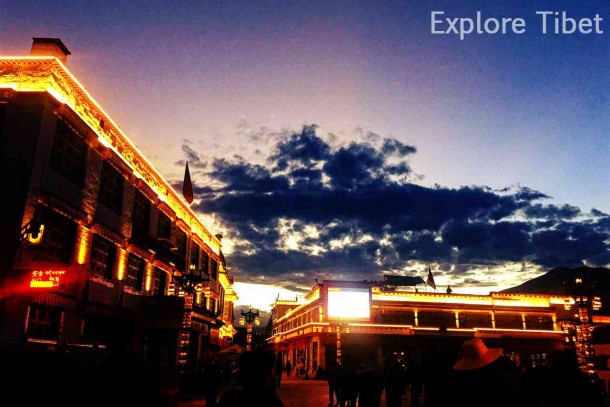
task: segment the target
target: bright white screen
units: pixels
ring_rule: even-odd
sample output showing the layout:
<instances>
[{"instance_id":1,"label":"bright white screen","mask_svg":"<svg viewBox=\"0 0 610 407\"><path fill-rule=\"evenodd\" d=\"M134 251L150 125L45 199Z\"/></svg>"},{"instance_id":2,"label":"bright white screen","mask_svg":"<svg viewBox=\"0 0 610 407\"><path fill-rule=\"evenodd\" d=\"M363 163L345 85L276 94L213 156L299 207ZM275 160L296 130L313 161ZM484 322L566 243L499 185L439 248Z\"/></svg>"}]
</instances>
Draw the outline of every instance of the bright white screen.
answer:
<instances>
[{"instance_id":1,"label":"bright white screen","mask_svg":"<svg viewBox=\"0 0 610 407\"><path fill-rule=\"evenodd\" d=\"M328 295L328 319L347 319L370 320L370 298L368 290L364 289L346 288L329 288Z\"/></svg>"}]
</instances>

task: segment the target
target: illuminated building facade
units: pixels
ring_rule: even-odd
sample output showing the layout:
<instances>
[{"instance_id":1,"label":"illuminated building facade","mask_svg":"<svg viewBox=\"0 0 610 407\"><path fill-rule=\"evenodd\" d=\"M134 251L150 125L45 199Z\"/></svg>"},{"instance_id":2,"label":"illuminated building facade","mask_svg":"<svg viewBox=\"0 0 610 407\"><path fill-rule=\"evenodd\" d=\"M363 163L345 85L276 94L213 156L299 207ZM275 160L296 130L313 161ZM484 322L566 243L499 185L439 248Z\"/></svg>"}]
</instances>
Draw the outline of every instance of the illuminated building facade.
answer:
<instances>
[{"instance_id":1,"label":"illuminated building facade","mask_svg":"<svg viewBox=\"0 0 610 407\"><path fill-rule=\"evenodd\" d=\"M287 360L304 362L310 374L333 360L356 360L373 357L380 363L387 355L401 354L406 359L420 359L441 352L453 351L457 356L462 341L474 337L481 337L490 346L501 346L510 357L529 364L541 363L548 353L554 349L563 349L565 343L564 324L575 321L570 307L575 305L574 298L558 295L495 293L484 295L408 291L397 289L389 289L377 283L326 280L315 285L303 301L277 300L272 310L272 335L267 342Z\"/></svg>"},{"instance_id":2,"label":"illuminated building facade","mask_svg":"<svg viewBox=\"0 0 610 407\"><path fill-rule=\"evenodd\" d=\"M596 326L595 322L598 322L604 318L594 317L594 312L601 309L601 300L599 296L594 295L593 287L583 283L582 278L577 278L567 286L568 299L574 299L573 305L566 299L565 309L573 314L573 318L565 322L563 326L565 337L565 345L574 349L579 367L583 371L591 375L596 374L596 362L595 347L592 341L592 334Z\"/></svg>"},{"instance_id":3,"label":"illuminated building facade","mask_svg":"<svg viewBox=\"0 0 610 407\"><path fill-rule=\"evenodd\" d=\"M195 370L206 351L220 349L233 338L233 302L237 299L221 248L221 236L211 234L183 199L153 167L65 66L69 52L59 39L35 38L30 57L0 57L0 131L2 154L2 172L7 180L4 211L0 214L2 230L0 234L3 250L0 256L0 346L9 349L37 348L54 349L65 347L76 349L104 348L107 320L114 310L123 307L138 311L144 320L146 359L158 363L178 366L181 371Z\"/></svg>"}]
</instances>

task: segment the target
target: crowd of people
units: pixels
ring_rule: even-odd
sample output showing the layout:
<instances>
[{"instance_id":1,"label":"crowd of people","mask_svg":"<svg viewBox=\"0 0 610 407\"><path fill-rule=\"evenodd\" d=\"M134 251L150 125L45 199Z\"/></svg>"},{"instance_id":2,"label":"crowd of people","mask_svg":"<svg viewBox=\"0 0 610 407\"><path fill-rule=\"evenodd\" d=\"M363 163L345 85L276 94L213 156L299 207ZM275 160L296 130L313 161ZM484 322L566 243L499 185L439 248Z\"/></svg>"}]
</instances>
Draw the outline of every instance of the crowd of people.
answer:
<instances>
[{"instance_id":1,"label":"crowd of people","mask_svg":"<svg viewBox=\"0 0 610 407\"><path fill-rule=\"evenodd\" d=\"M428 358L404 359L399 355L391 355L380 365L374 355L357 362L345 357L340 364L329 362L318 377L328 381L328 407L381 407L383 398L387 407L401 407L406 397L411 407L444 407L451 405L514 407L562 407L573 406L606 407L604 390L599 381L579 369L573 352L557 350L549 354L545 362L534 366L522 364L508 357L501 348L488 348L483 340L476 338L464 342L458 356L451 351L439 352ZM274 356L273 352L258 351L245 353L240 360L239 375L234 386L218 398L218 403L207 404L228 407L245 405L256 406L284 406L277 393L281 383L281 375L288 375L291 368Z\"/></svg>"},{"instance_id":2,"label":"crowd of people","mask_svg":"<svg viewBox=\"0 0 610 407\"><path fill-rule=\"evenodd\" d=\"M379 407L385 391L385 407L401 407L404 400L407 396L411 407L444 407L448 405L467 405L471 407L493 406L504 407L562 407L573 406L606 407L606 398L602 383L593 376L580 371L573 352L558 349L549 354L546 362L533 366L518 363L507 356L501 348L488 348L483 340L476 338L464 342L459 355L449 352L439 352L428 358L405 360L398 356L388 357L379 369L372 361L355 365L345 359L341 365L330 363L327 369L329 406L350 407Z\"/></svg>"},{"instance_id":3,"label":"crowd of people","mask_svg":"<svg viewBox=\"0 0 610 407\"><path fill-rule=\"evenodd\" d=\"M444 407L451 405L514 407L565 407L569 406L606 407L606 395L600 381L580 371L574 352L559 350L549 353L544 363L533 366L512 359L500 348L488 347L482 339L474 338L464 342L458 355L450 350L437 352L427 357L404 359L402 355L389 355L380 365L376 352L358 360L345 356L340 364L329 361L311 378L327 380L328 386L328 406L333 407L381 407L383 398L387 407L401 407L405 398L409 399L410 407ZM118 400L134 405L176 407L178 384L176 375L147 365L136 355L141 354L140 332L129 317L121 315L113 321L121 335L117 335L108 343L107 356L90 364L86 369L67 356L57 352L45 365L37 354L38 366L49 366L47 370L39 368L34 372L27 368L35 363L24 363L26 354L4 359L13 374L6 382L14 390L32 383L44 392L22 392L22 405L41 405L37 401L57 400L62 405L78 405L86 398L88 405L109 405ZM197 386L202 390L208 407L258 406L273 407L285 407L278 394L284 376L304 374L304 362L296 360L294 373L290 362L285 362L271 350L244 351L229 374L213 358L204 364ZM52 374L51 366L61 366L65 372L61 374ZM61 379L72 385L70 391L62 391ZM91 383L105 391L94 391Z\"/></svg>"},{"instance_id":4,"label":"crowd of people","mask_svg":"<svg viewBox=\"0 0 610 407\"><path fill-rule=\"evenodd\" d=\"M548 354L545 362L532 365L514 360L500 348L489 347L480 337L464 341L459 354L449 349L419 358L410 358L392 353L379 364L376 352L357 360L346 355L340 364L327 360L325 368L320 367L312 379L325 379L328 383L328 405L332 407L380 407L384 395L386 407L401 407L407 397L411 407L444 407L451 405L514 407L565 407L570 406L607 407L607 398L601 381L579 369L575 352L558 349ZM121 311L109 319L116 333L107 343L105 358L95 357L86 365L69 353L58 351L54 353L10 353L3 355L3 361L9 375L5 380L5 387L19 396L21 405L59 404L66 406L77 405L108 406L119 400L125 405L141 405L167 407L176 407L179 382L175 369L149 365L142 360L142 329L133 315ZM277 393L285 376L300 375L307 379L304 360L297 359L294 367L270 350L244 351L229 371L212 358L205 363L196 386L202 390L208 407L258 406L284 407Z\"/></svg>"}]
</instances>

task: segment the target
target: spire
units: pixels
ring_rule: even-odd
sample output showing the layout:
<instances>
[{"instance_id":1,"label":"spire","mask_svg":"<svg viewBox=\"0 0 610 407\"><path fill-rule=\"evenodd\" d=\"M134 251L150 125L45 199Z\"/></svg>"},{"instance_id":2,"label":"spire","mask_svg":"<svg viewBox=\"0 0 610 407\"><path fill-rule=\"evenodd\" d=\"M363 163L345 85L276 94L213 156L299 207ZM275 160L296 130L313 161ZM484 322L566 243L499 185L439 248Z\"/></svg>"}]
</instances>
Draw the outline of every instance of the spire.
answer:
<instances>
[{"instance_id":1,"label":"spire","mask_svg":"<svg viewBox=\"0 0 610 407\"><path fill-rule=\"evenodd\" d=\"M190 204L191 204L194 198L192 184L189 171L188 162L188 160L186 163L184 179L182 189L182 193L186 201Z\"/></svg>"}]
</instances>

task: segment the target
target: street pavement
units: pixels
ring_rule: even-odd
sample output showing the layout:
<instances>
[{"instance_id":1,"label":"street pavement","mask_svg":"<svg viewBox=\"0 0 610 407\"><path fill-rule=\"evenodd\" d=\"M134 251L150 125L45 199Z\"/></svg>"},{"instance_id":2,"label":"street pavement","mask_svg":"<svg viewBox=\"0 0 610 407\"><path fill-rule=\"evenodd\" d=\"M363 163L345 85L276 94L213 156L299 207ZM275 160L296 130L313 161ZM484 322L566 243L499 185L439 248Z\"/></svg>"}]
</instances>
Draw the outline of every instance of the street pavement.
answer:
<instances>
[{"instance_id":1,"label":"street pavement","mask_svg":"<svg viewBox=\"0 0 610 407\"><path fill-rule=\"evenodd\" d=\"M305 379L301 376L294 376L288 377L284 376L278 391L278 395L286 407L328 407L328 386L326 380L319 380ZM183 401L178 402L177 407L204 407L206 404L204 400L196 399L195 400ZM403 399L402 406L406 407L410 406L410 400L407 394ZM385 395L384 393L379 407L385 407ZM424 405L421 401L419 405Z\"/></svg>"}]
</instances>

